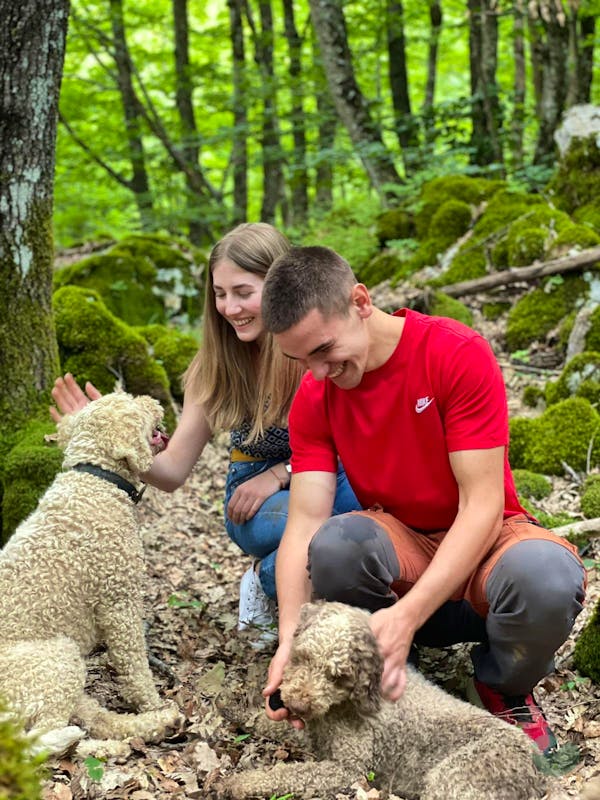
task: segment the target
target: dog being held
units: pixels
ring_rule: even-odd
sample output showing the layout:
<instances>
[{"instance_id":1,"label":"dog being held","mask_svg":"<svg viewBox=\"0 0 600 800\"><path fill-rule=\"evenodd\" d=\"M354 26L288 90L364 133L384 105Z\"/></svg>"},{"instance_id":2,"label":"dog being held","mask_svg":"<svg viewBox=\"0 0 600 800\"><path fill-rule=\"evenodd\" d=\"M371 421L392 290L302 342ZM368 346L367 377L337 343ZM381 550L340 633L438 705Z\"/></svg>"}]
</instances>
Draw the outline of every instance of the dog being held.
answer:
<instances>
[{"instance_id":1,"label":"dog being held","mask_svg":"<svg viewBox=\"0 0 600 800\"><path fill-rule=\"evenodd\" d=\"M295 799L317 797L328 800L371 771L376 785L403 797L424 800L530 800L543 796L544 779L534 766L535 744L519 729L445 692L408 666L407 686L399 701L394 703L382 700L380 688L382 664L367 612L337 602L304 604L280 690L281 699L288 710L304 720L315 761L278 764L272 767L235 773L223 780L221 794L239 800L251 797L267 797L291 793Z\"/></svg>"},{"instance_id":2,"label":"dog being held","mask_svg":"<svg viewBox=\"0 0 600 800\"><path fill-rule=\"evenodd\" d=\"M57 753L84 736L84 731L69 722L79 720L89 735L101 739L123 739L134 736L157 741L180 719L176 704L160 700L149 666L144 634L142 582L145 574L144 555L135 512L140 474L149 469L161 438L156 428L164 415L160 404L152 398L117 392L96 399L74 414L64 416L58 426L58 444L64 448L63 468L40 500L37 508L17 529L0 554L0 695L36 741L35 748ZM117 674L122 698L139 713L120 714L109 711L84 692L86 669L84 657L100 644L106 645L109 660Z\"/></svg>"}]
</instances>

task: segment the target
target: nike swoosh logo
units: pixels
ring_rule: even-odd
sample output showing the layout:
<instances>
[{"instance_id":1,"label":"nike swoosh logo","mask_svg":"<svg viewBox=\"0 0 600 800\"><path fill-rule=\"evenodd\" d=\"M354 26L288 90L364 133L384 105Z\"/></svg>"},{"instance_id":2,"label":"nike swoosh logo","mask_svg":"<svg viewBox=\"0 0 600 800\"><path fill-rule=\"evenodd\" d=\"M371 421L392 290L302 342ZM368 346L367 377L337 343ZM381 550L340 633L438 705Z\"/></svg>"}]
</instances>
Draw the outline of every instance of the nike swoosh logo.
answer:
<instances>
[{"instance_id":1,"label":"nike swoosh logo","mask_svg":"<svg viewBox=\"0 0 600 800\"><path fill-rule=\"evenodd\" d=\"M433 398L428 399L426 403L419 405L417 404L415 407L415 411L419 414L424 412L431 404L434 400L435 398L431 397Z\"/></svg>"}]
</instances>

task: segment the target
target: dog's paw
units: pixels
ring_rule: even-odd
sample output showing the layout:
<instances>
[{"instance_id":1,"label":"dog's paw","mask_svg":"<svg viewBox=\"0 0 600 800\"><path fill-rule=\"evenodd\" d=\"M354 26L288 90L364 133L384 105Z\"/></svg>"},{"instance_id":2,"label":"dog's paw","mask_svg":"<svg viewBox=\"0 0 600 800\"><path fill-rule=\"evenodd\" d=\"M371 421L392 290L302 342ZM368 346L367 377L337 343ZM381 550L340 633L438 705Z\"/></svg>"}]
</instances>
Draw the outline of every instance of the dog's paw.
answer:
<instances>
[{"instance_id":1,"label":"dog's paw","mask_svg":"<svg viewBox=\"0 0 600 800\"><path fill-rule=\"evenodd\" d=\"M31 740L30 751L33 755L44 753L50 756L56 757L65 755L71 748L85 737L87 733L78 726L72 725L41 733L34 730L30 731L27 735Z\"/></svg>"}]
</instances>

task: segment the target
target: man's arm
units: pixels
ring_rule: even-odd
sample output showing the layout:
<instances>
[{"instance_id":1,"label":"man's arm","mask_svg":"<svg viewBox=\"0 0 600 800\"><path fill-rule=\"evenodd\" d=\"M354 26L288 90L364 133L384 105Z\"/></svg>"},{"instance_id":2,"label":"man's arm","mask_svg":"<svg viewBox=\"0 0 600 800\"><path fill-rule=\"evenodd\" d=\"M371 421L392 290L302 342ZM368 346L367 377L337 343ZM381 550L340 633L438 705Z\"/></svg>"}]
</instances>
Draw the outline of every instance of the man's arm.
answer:
<instances>
[{"instance_id":1,"label":"man's arm","mask_svg":"<svg viewBox=\"0 0 600 800\"><path fill-rule=\"evenodd\" d=\"M426 621L470 576L498 536L502 525L504 505L504 446L490 449L462 451L450 453L450 463L459 488L459 508L456 518L427 569L407 594L391 607L376 612L371 619L371 627L378 641L384 660L382 687L385 695L393 701L399 698L405 686L405 664L414 634Z\"/></svg>"},{"instance_id":2,"label":"man's arm","mask_svg":"<svg viewBox=\"0 0 600 800\"><path fill-rule=\"evenodd\" d=\"M289 658L294 631L297 625L302 604L310 600L311 588L307 567L309 544L315 532L331 516L337 483L336 473L313 471L293 474L290 489L288 520L278 551L276 565L276 579L279 614L279 645L270 665L268 682L263 692L267 699L280 685L284 668ZM280 720L286 718L288 712L284 709L274 712L270 709L267 702L267 714L273 719Z\"/></svg>"}]
</instances>

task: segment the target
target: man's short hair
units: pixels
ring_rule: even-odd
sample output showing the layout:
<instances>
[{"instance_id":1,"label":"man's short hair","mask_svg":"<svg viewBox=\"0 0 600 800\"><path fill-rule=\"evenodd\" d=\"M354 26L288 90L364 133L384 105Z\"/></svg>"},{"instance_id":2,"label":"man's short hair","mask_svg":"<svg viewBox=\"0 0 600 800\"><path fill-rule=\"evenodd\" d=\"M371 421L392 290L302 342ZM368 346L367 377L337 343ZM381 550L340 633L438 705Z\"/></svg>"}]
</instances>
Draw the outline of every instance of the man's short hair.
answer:
<instances>
[{"instance_id":1,"label":"man's short hair","mask_svg":"<svg viewBox=\"0 0 600 800\"><path fill-rule=\"evenodd\" d=\"M299 322L314 309L320 311L325 318L335 315L348 315L352 290L357 281L348 262L333 250L319 246L305 247L292 247L289 252L277 258L269 269L264 284L262 296L262 312L265 328L274 335L288 330Z\"/></svg>"}]
</instances>

